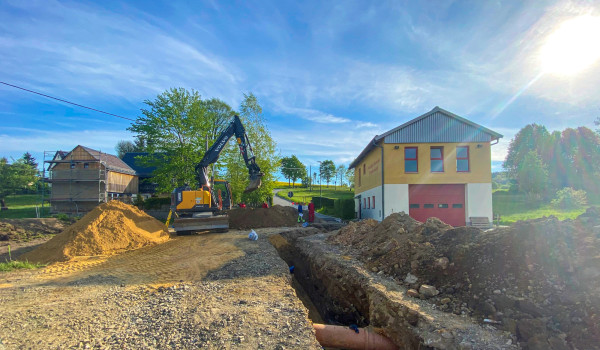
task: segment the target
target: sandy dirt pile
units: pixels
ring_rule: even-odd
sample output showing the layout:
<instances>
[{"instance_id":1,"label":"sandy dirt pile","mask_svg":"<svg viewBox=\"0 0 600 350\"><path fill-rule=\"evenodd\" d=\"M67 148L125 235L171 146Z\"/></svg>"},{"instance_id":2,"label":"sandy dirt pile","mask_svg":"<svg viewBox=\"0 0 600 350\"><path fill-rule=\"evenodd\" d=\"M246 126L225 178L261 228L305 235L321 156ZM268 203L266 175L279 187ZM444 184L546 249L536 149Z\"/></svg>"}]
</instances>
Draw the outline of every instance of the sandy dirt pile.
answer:
<instances>
[{"instance_id":1,"label":"sandy dirt pile","mask_svg":"<svg viewBox=\"0 0 600 350\"><path fill-rule=\"evenodd\" d=\"M268 227L284 227L295 226L297 223L298 213L296 208L284 206L275 205L270 208L238 208L229 211L229 226L233 229L248 229Z\"/></svg>"},{"instance_id":2,"label":"sandy dirt pile","mask_svg":"<svg viewBox=\"0 0 600 350\"><path fill-rule=\"evenodd\" d=\"M169 239L169 235L163 223L155 219L133 206L117 201L112 201L98 206L78 221L38 248L21 256L19 259L45 263L49 263L69 260L77 256L108 255L165 242Z\"/></svg>"},{"instance_id":3,"label":"sandy dirt pile","mask_svg":"<svg viewBox=\"0 0 600 350\"><path fill-rule=\"evenodd\" d=\"M373 271L390 275L413 290L411 294L416 297L429 299L444 311L474 316L480 320L491 319L497 327L514 332L525 349L600 349L600 234L596 233L600 224L600 210L592 208L575 220L560 221L553 217L519 222L510 227L483 232L473 227L452 228L434 217L422 224L403 213L392 214L381 223L369 220L349 224L329 240L345 247L360 259Z\"/></svg>"}]
</instances>

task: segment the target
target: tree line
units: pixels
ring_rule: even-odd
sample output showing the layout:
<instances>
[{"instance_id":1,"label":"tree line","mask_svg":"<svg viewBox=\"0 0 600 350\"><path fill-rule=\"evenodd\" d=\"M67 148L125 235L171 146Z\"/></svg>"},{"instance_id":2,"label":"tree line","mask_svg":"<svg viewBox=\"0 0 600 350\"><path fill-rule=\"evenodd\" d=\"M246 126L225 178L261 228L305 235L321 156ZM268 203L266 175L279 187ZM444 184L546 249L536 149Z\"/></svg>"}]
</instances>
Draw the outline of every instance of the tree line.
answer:
<instances>
[{"instance_id":1,"label":"tree line","mask_svg":"<svg viewBox=\"0 0 600 350\"><path fill-rule=\"evenodd\" d=\"M288 181L288 185L294 186L294 185L297 180L301 180L303 186L308 187L311 185L315 184L320 180L325 180L327 188L332 181L336 187L339 179L340 186L344 186L344 179L351 189L354 183L354 173L351 169L347 169L345 165L341 164L336 167L335 163L331 160L327 160L321 161L319 165L312 174L309 174L307 167L295 155L281 158L280 167L280 171Z\"/></svg>"},{"instance_id":2,"label":"tree line","mask_svg":"<svg viewBox=\"0 0 600 350\"><path fill-rule=\"evenodd\" d=\"M553 198L560 191L560 196L568 192L581 191L597 198L600 194L600 183L598 179L600 175L600 130L594 131L586 127L568 128L562 131L549 132L543 125L531 124L521 129L510 142L507 155L503 165L507 172L506 176L510 181L512 191L516 191L526 194L530 200L541 200ZM600 124L600 117L595 124ZM577 195L581 196L582 192Z\"/></svg>"}]
</instances>

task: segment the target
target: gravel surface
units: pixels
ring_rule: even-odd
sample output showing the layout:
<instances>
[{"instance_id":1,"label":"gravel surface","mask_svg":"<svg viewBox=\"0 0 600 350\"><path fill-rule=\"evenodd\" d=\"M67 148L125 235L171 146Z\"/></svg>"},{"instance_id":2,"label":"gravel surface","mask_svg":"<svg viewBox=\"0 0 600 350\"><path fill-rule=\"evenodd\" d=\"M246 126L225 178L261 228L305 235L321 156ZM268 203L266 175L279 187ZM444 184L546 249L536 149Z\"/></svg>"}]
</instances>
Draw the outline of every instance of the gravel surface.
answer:
<instances>
[{"instance_id":1,"label":"gravel surface","mask_svg":"<svg viewBox=\"0 0 600 350\"><path fill-rule=\"evenodd\" d=\"M153 271L147 271L143 279L134 275L139 272L133 267L129 271L120 266L118 273L113 273L111 259L127 260L121 254L82 271L80 267L66 274L52 274L50 280L44 270L11 272L0 275L0 349L54 349L81 348L112 349L139 348L152 349L175 348L254 349L320 349L305 309L292 288L288 268L268 241L267 234L276 229L257 230L259 241L249 241L241 231L218 236L217 244L225 239L224 249L201 250L202 244L211 242L209 237L182 237L171 243L166 256L161 246L144 251L144 255L173 268L157 270L154 280L147 278ZM181 273L178 269L198 270L198 266L177 260L190 260L196 254L204 260L218 260L224 253L227 258L216 268L212 267L205 272ZM180 280L171 283L170 275ZM140 255L132 253L132 266L135 257ZM67 265L58 266L69 271ZM233 255L232 250L242 251Z\"/></svg>"}]
</instances>

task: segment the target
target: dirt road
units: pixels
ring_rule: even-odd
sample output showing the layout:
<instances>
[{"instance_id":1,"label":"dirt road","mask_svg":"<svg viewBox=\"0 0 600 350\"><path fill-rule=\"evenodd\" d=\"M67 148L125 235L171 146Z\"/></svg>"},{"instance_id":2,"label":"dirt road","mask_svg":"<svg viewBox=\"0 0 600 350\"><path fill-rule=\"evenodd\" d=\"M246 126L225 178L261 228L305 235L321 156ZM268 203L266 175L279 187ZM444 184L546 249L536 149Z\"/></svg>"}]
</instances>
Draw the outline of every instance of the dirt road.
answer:
<instances>
[{"instance_id":1,"label":"dirt road","mask_svg":"<svg viewBox=\"0 0 600 350\"><path fill-rule=\"evenodd\" d=\"M226 234L210 234L177 238L157 246L140 249L109 257L82 257L67 263L54 264L40 270L11 272L0 275L0 347L13 348L176 348L202 347L223 349L242 348L290 348L319 349L305 310L291 286L288 268L265 237L267 233L283 229L258 229L259 241L248 241L246 232L232 231Z\"/></svg>"}]
</instances>

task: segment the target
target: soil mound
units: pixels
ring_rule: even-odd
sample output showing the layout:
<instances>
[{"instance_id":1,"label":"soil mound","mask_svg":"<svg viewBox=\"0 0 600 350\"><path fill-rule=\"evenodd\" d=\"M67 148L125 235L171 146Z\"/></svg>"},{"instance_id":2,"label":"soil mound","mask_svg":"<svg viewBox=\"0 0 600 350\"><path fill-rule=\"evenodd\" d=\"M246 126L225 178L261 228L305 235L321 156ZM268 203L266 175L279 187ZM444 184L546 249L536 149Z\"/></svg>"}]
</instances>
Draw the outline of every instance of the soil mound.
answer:
<instances>
[{"instance_id":1,"label":"soil mound","mask_svg":"<svg viewBox=\"0 0 600 350\"><path fill-rule=\"evenodd\" d=\"M296 208L285 206L275 205L270 208L242 208L234 209L229 211L229 222L230 228L237 229L247 229L269 227L274 227L295 226L297 223L298 214Z\"/></svg>"},{"instance_id":2,"label":"soil mound","mask_svg":"<svg viewBox=\"0 0 600 350\"><path fill-rule=\"evenodd\" d=\"M371 271L382 271L408 287L418 290L422 284L433 285L440 293L430 298L441 310L493 320L498 327L516 334L520 342L527 348L570 349L600 349L600 248L600 211L591 207L587 212L575 220L560 221L553 217L517 222L514 226L484 232L474 227L451 227L433 218L424 223L417 222L404 213L392 214L380 223L368 220L350 224L328 239L333 242L345 246L350 254L357 256Z\"/></svg>"},{"instance_id":3,"label":"soil mound","mask_svg":"<svg viewBox=\"0 0 600 350\"><path fill-rule=\"evenodd\" d=\"M0 241L13 241L20 242L25 241L45 235L50 235L59 233L68 225L63 221L53 218L27 218L25 219L4 219L0 220Z\"/></svg>"},{"instance_id":4,"label":"soil mound","mask_svg":"<svg viewBox=\"0 0 600 350\"><path fill-rule=\"evenodd\" d=\"M108 255L139 248L164 242L169 239L169 235L163 223L153 218L137 208L118 201L112 201L98 206L78 221L38 248L21 256L20 259L43 263L49 263L69 260L77 256Z\"/></svg>"}]
</instances>

